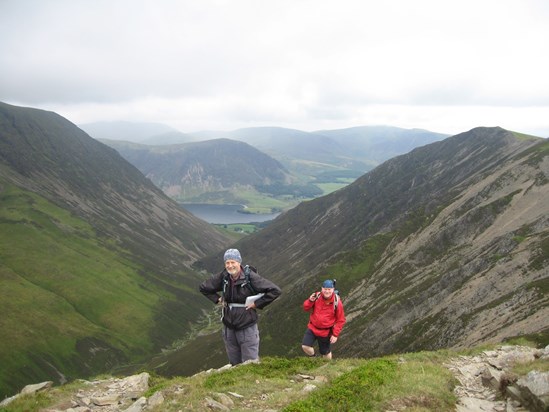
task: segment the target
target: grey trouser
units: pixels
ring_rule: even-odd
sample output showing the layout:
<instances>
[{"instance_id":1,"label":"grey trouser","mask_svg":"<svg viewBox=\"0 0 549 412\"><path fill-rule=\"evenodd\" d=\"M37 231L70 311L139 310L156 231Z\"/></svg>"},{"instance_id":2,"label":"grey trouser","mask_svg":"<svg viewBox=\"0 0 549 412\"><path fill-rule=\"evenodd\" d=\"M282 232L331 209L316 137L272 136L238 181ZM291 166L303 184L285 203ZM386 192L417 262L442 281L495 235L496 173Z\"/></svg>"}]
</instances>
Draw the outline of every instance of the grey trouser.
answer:
<instances>
[{"instance_id":1,"label":"grey trouser","mask_svg":"<svg viewBox=\"0 0 549 412\"><path fill-rule=\"evenodd\" d=\"M227 354L230 362L233 365L239 364L249 360L255 360L259 359L259 342L260 342L258 326L255 324L243 330L233 330L224 326L222 332Z\"/></svg>"}]
</instances>

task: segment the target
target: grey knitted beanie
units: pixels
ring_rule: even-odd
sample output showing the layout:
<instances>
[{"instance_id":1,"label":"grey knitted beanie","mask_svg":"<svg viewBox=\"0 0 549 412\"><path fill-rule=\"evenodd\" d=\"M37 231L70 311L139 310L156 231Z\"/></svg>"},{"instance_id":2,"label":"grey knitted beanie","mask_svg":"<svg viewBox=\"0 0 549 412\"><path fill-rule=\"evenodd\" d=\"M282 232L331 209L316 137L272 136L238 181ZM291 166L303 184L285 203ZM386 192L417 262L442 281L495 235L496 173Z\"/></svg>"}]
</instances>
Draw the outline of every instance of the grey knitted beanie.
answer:
<instances>
[{"instance_id":1,"label":"grey knitted beanie","mask_svg":"<svg viewBox=\"0 0 549 412\"><path fill-rule=\"evenodd\" d=\"M224 262L226 262L228 260L232 260L236 261L240 263L242 262L241 254L240 254L239 250L235 249L229 249L225 252L224 257Z\"/></svg>"}]
</instances>

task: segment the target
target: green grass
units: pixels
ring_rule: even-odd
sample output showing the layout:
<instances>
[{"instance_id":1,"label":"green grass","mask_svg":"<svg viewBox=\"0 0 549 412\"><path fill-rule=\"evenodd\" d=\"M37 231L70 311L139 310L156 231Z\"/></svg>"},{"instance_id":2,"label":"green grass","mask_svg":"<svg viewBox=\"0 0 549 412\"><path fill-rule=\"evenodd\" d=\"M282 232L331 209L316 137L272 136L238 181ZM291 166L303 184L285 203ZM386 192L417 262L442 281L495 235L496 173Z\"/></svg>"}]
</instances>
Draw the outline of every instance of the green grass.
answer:
<instances>
[{"instance_id":1,"label":"green grass","mask_svg":"<svg viewBox=\"0 0 549 412\"><path fill-rule=\"evenodd\" d=\"M194 411L207 411L206 398L219 399L219 394L237 393L240 397L230 396L234 404L230 407L230 411L246 411L275 410L287 412L338 411L384 412L389 411L432 412L449 412L455 410L457 399L453 390L459 383L445 365L452 358L477 355L483 351L495 349L495 345L482 345L459 351L448 350L426 351L373 358L343 358L330 361L320 358L293 357L263 357L260 363L243 365L223 370L205 371L189 377L179 376L168 378L151 373L149 388L144 396L149 397L160 390L165 399L162 405L152 410L157 412ZM43 393L18 399L11 403L4 411L11 412L34 411L52 409L61 404L67 404L85 384L76 382L63 386L55 387ZM549 371L548 359L537 359L532 362L515 366L509 371L510 375L523 376L532 370ZM527 337L518 337L506 343L535 347L541 345ZM314 386L313 391L305 391L306 386Z\"/></svg>"},{"instance_id":2,"label":"green grass","mask_svg":"<svg viewBox=\"0 0 549 412\"><path fill-rule=\"evenodd\" d=\"M513 131L512 133L515 135L518 140L527 140L535 139L540 138L532 135L531 135Z\"/></svg>"},{"instance_id":3,"label":"green grass","mask_svg":"<svg viewBox=\"0 0 549 412\"><path fill-rule=\"evenodd\" d=\"M177 199L184 202L192 201L216 204L242 204L247 206L247 212L252 213L273 213L273 211L279 211L288 209L298 204L301 199L296 199L292 197L285 196L275 197L252 190L242 188L238 190L222 192L218 192L214 195L209 196L205 195L200 199Z\"/></svg>"},{"instance_id":4,"label":"green grass","mask_svg":"<svg viewBox=\"0 0 549 412\"><path fill-rule=\"evenodd\" d=\"M313 199L313 197L297 196L291 194L277 195L262 193L256 190L243 187L238 189L217 192L201 193L197 192L195 197L191 196L180 198L175 198L176 201L184 203L188 202L195 203L226 204L241 204L246 205L246 212L253 214L269 214L289 210L304 201ZM310 176L302 176L305 181L311 183L322 191L322 195L326 195L344 187L353 182L359 176L345 176L344 171L333 171L336 175L327 180L315 184L315 179ZM350 174L357 174L355 171Z\"/></svg>"},{"instance_id":5,"label":"green grass","mask_svg":"<svg viewBox=\"0 0 549 412\"><path fill-rule=\"evenodd\" d=\"M323 195L326 195L342 188L348 185L351 181L347 182L335 183L317 183L316 186L320 188L323 192Z\"/></svg>"},{"instance_id":6,"label":"green grass","mask_svg":"<svg viewBox=\"0 0 549 412\"><path fill-rule=\"evenodd\" d=\"M542 348L546 347L549 343L549 329L546 329L537 333L524 335L510 338L505 342L511 345L518 345L535 347Z\"/></svg>"},{"instance_id":7,"label":"green grass","mask_svg":"<svg viewBox=\"0 0 549 412\"><path fill-rule=\"evenodd\" d=\"M321 358L304 358L264 357L259 364L242 365L222 371L203 372L190 377L165 378L152 374L149 383L150 388L144 396L149 396L161 390L166 400L156 411L206 411L205 397L216 399L217 393L238 393L242 398L233 397L232 411L279 410L289 412L322 411L380 411L395 410L420 411L454 411L456 400L452 391L456 383L450 372L443 366L443 362L457 354L446 351L440 351L367 359L362 358L325 360ZM74 395L83 384L74 383L66 386L55 387L39 395L16 400L7 408L6 412L32 411L54 407L69 400L71 391ZM311 392L303 391L307 385L313 385L317 388Z\"/></svg>"},{"instance_id":8,"label":"green grass","mask_svg":"<svg viewBox=\"0 0 549 412\"><path fill-rule=\"evenodd\" d=\"M0 195L0 284L3 296L0 300L0 329L3 337L0 341L0 393L8 394L19 385L45 378L43 371L37 364L47 362L71 374L78 374L79 368L85 367L74 362L78 351L77 345L91 338L117 349L127 357L141 356L153 347L149 333L149 327L153 328L155 307L167 294L145 280L139 273L140 267L122 257L112 240L98 238L89 225L40 197L5 184ZM28 382L14 382L14 375Z\"/></svg>"},{"instance_id":9,"label":"green grass","mask_svg":"<svg viewBox=\"0 0 549 412\"><path fill-rule=\"evenodd\" d=\"M216 224L216 226L223 230L233 238L235 239L239 239L249 234L254 233L260 230L259 226L255 224L246 224Z\"/></svg>"},{"instance_id":10,"label":"green grass","mask_svg":"<svg viewBox=\"0 0 549 412\"><path fill-rule=\"evenodd\" d=\"M283 412L334 411L376 411L397 410L450 411L454 410L455 398L452 392L454 384L454 379L450 372L440 364L434 354L425 354L421 357L409 356L401 357L400 361L395 358L373 359L333 380L330 385L322 388L306 399L297 401L284 408Z\"/></svg>"},{"instance_id":11,"label":"green grass","mask_svg":"<svg viewBox=\"0 0 549 412\"><path fill-rule=\"evenodd\" d=\"M368 278L373 272L387 246L395 235L392 233L374 235L364 242L360 249L342 254L338 259L337 263L331 265L325 270L329 273L339 274L338 277L348 283L352 281L357 281L361 279Z\"/></svg>"},{"instance_id":12,"label":"green grass","mask_svg":"<svg viewBox=\"0 0 549 412\"><path fill-rule=\"evenodd\" d=\"M245 211L252 213L273 213L273 211L277 211L286 210L296 205L300 202L296 199L284 197L273 197L254 191L240 191L237 195L244 200L243 204L245 204L249 207Z\"/></svg>"},{"instance_id":13,"label":"green grass","mask_svg":"<svg viewBox=\"0 0 549 412\"><path fill-rule=\"evenodd\" d=\"M519 376L528 374L529 372L534 370L540 372L549 372L549 359L545 358L543 359L537 359L531 362L517 365L512 368L511 372Z\"/></svg>"},{"instance_id":14,"label":"green grass","mask_svg":"<svg viewBox=\"0 0 549 412\"><path fill-rule=\"evenodd\" d=\"M334 412L355 410L356 411L364 411L371 410L374 406L382 401L380 394L380 390L383 385L395 379L397 374L397 364L393 361L386 359L378 359L361 366L334 379L331 385L322 388L306 399L297 401L284 408L284 412L334 411Z\"/></svg>"},{"instance_id":15,"label":"green grass","mask_svg":"<svg viewBox=\"0 0 549 412\"><path fill-rule=\"evenodd\" d=\"M250 190L243 188L237 191L216 192L215 194L206 194L199 198L187 199L189 198L180 198L175 200L182 202L190 202L220 204L242 204L246 205L246 212L253 214L268 214L288 210L296 206L302 201L311 200L312 198L297 197L290 195L285 195L277 196L261 193L255 190ZM314 183L323 192L322 196L342 188L353 182L355 178L340 178L336 181L327 183Z\"/></svg>"},{"instance_id":16,"label":"green grass","mask_svg":"<svg viewBox=\"0 0 549 412\"><path fill-rule=\"evenodd\" d=\"M91 232L91 228L74 218L67 212L57 208L39 197L21 194L17 196L2 196L3 207L0 211L2 232L10 236L0 236L0 245L3 257L3 266L9 268L13 274L35 286L46 294L63 300L63 304L59 306L77 313L86 313L87 320L96 325L110 329L118 330L121 336L136 336L130 321L135 320L147 324L146 319L150 310L158 298L151 293L144 292L135 275L139 268L129 261L120 262L120 257L109 249L110 243L107 239L104 244L99 243ZM144 344L147 339L140 339L134 343ZM23 296L15 293L14 298ZM61 309L57 313L66 311Z\"/></svg>"}]
</instances>

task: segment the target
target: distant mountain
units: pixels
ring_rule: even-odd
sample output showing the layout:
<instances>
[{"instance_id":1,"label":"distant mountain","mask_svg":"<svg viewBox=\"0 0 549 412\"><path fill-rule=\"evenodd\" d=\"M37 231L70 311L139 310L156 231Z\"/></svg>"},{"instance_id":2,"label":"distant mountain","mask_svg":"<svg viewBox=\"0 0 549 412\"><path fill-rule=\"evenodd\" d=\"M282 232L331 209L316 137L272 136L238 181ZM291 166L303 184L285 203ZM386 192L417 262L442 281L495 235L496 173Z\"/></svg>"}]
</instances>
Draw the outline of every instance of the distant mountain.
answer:
<instances>
[{"instance_id":1,"label":"distant mountain","mask_svg":"<svg viewBox=\"0 0 549 412\"><path fill-rule=\"evenodd\" d=\"M169 145L186 143L191 142L195 140L192 136L178 131L172 131L170 132L156 134L141 141L140 144L153 145Z\"/></svg>"},{"instance_id":2,"label":"distant mountain","mask_svg":"<svg viewBox=\"0 0 549 412\"><path fill-rule=\"evenodd\" d=\"M449 347L460 348L487 342L499 342L508 337L535 334L549 336L549 294L549 141L497 128L478 128L419 148L389 160L337 192L299 205L278 217L266 228L237 242L234 246L240 249L246 263L256 266L260 273L281 285L285 294L265 311L260 324L263 354L301 355L300 343L308 317L301 309L302 302L327 278L335 278L345 306L348 323L335 348L340 356L366 356ZM195 341L202 353L215 351L205 336ZM211 270L218 264L218 257L203 259L199 266ZM188 345L184 351L195 351L195 345ZM211 364L215 364L213 355L208 355Z\"/></svg>"},{"instance_id":3,"label":"distant mountain","mask_svg":"<svg viewBox=\"0 0 549 412\"><path fill-rule=\"evenodd\" d=\"M329 137L340 145L347 148L348 154L356 157L363 156L379 163L401 154L407 153L415 148L445 139L450 135L419 129L406 129L389 126L365 126L343 129L318 131L313 133Z\"/></svg>"},{"instance_id":4,"label":"distant mountain","mask_svg":"<svg viewBox=\"0 0 549 412\"><path fill-rule=\"evenodd\" d=\"M289 156L297 158L312 159L321 159L343 153L345 149L329 137L324 136L298 130L275 127L257 127L240 129L228 132L209 132L191 133L196 138L205 139L209 139L217 137L223 137L246 142L251 145L270 154L278 156Z\"/></svg>"},{"instance_id":5,"label":"distant mountain","mask_svg":"<svg viewBox=\"0 0 549 412\"><path fill-rule=\"evenodd\" d=\"M240 129L229 132L203 132L190 134L197 139L210 139L223 137L246 142L280 161L291 171L298 173L307 173L316 175L327 170L342 169L354 170L365 173L389 158L406 153L416 147L444 139L449 135L416 129L404 129L387 126L365 126L354 128L308 132L290 129L271 127L264 127Z\"/></svg>"},{"instance_id":6,"label":"distant mountain","mask_svg":"<svg viewBox=\"0 0 549 412\"><path fill-rule=\"evenodd\" d=\"M278 127L262 127L246 128L229 131L205 131L189 133L183 133L156 123L108 122L98 122L79 126L96 139L135 142L153 146L162 145L173 145L205 140L228 139L242 141L275 158L292 172L316 175L325 171L345 169L365 173L389 158L406 153L417 147L444 139L449 135L418 129L406 129L389 126L365 126L342 129L309 132Z\"/></svg>"},{"instance_id":7,"label":"distant mountain","mask_svg":"<svg viewBox=\"0 0 549 412\"><path fill-rule=\"evenodd\" d=\"M167 194L176 199L188 202L218 202L223 199L225 203L247 204L247 200L243 197L243 191L255 191L259 193L278 194L282 193L290 194L297 190L306 190L295 185L297 179L289 173L283 165L276 160L246 143L227 139L210 140L177 145L149 146L105 140L103 142L117 150L124 158L134 165L147 177Z\"/></svg>"},{"instance_id":8,"label":"distant mountain","mask_svg":"<svg viewBox=\"0 0 549 412\"><path fill-rule=\"evenodd\" d=\"M156 139L164 140L171 135L170 139L175 139L176 137L181 140L174 143L180 143L186 139L189 140L186 135L171 127L160 123L142 122L134 122L116 121L106 122L97 122L77 125L83 130L95 139L103 139L118 140L142 143Z\"/></svg>"},{"instance_id":9,"label":"distant mountain","mask_svg":"<svg viewBox=\"0 0 549 412\"><path fill-rule=\"evenodd\" d=\"M25 383L47 380L60 381L108 370L118 364L132 362L164 347L189 332L189 326L208 304L197 290L199 280L190 266L195 260L211 253L221 253L229 240L210 225L182 209L114 150L92 138L67 120L52 112L18 107L0 103L0 283L2 292L0 326L0 398L13 393Z\"/></svg>"}]
</instances>

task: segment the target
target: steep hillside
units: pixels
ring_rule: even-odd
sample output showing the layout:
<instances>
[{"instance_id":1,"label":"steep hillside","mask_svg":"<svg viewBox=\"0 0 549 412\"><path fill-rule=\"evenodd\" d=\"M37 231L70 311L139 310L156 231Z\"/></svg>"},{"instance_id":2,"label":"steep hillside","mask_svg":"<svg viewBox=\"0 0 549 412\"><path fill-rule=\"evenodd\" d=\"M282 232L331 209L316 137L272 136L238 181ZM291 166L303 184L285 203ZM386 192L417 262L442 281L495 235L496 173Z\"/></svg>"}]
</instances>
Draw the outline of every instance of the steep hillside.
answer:
<instances>
[{"instance_id":1,"label":"steep hillside","mask_svg":"<svg viewBox=\"0 0 549 412\"><path fill-rule=\"evenodd\" d=\"M181 201L190 202L218 202L248 204L243 192L265 193L271 195L288 195L305 191L305 187L300 188L293 183L297 180L276 160L245 143L227 139L216 139L177 145L149 146L117 141L103 141L114 148L127 160L134 165L157 186L170 196Z\"/></svg>"},{"instance_id":2,"label":"steep hillside","mask_svg":"<svg viewBox=\"0 0 549 412\"><path fill-rule=\"evenodd\" d=\"M300 342L308 316L300 310L302 302L327 276L336 278L344 300L348 322L336 348L337 354L349 356L369 356L402 351L466 346L483 342L496 342L510 336L537 333L549 329L549 143L543 139L525 136L498 128L478 128L414 150L387 161L342 190L298 206L282 215L265 229L236 243L246 262L256 265L260 272L282 286L286 293L265 311L261 323L263 352L300 354ZM214 258L201 263L210 272L219 264Z\"/></svg>"},{"instance_id":3,"label":"steep hillside","mask_svg":"<svg viewBox=\"0 0 549 412\"><path fill-rule=\"evenodd\" d=\"M157 350L187 333L190 322L194 321L206 304L197 291L197 277L188 266L196 259L223 249L228 240L224 235L180 208L114 150L96 141L65 119L51 112L0 104L0 279L3 295L0 301L2 339L0 343L0 396L7 394L19 385L42 379L61 380L107 369L122 361L130 361Z\"/></svg>"}]
</instances>

